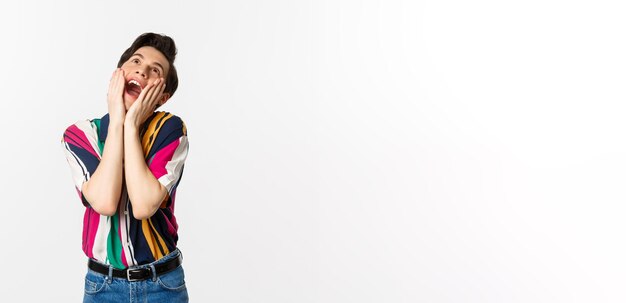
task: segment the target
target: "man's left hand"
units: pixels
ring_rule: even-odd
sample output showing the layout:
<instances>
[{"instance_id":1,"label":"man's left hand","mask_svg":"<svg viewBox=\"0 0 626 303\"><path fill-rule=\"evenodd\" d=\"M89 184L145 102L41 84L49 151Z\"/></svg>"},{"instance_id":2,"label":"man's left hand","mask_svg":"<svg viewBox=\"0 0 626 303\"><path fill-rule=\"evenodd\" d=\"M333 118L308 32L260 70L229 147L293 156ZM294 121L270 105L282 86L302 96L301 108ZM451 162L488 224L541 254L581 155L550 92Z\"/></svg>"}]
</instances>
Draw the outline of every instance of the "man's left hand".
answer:
<instances>
[{"instance_id":1,"label":"man's left hand","mask_svg":"<svg viewBox=\"0 0 626 303\"><path fill-rule=\"evenodd\" d=\"M125 121L125 127L133 127L137 129L153 114L160 102L164 97L165 82L163 78L159 78L145 87L135 101L131 106L126 114Z\"/></svg>"}]
</instances>

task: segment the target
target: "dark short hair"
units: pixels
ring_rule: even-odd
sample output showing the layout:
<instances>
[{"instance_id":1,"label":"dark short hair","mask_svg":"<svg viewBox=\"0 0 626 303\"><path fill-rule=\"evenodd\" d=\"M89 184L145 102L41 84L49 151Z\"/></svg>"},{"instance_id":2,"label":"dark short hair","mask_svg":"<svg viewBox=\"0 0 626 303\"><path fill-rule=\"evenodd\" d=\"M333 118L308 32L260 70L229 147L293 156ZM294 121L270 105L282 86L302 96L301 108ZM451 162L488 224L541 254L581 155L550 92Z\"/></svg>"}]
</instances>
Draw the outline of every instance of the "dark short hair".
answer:
<instances>
[{"instance_id":1,"label":"dark short hair","mask_svg":"<svg viewBox=\"0 0 626 303\"><path fill-rule=\"evenodd\" d=\"M146 46L151 46L161 52L168 61L169 65L169 70L166 81L166 86L163 93L169 93L170 97L174 94L178 86L178 81L177 72L174 63L177 53L177 49L174 40L168 36L154 33L144 33L135 39L131 46L121 55L117 67L121 67L139 48Z\"/></svg>"}]
</instances>

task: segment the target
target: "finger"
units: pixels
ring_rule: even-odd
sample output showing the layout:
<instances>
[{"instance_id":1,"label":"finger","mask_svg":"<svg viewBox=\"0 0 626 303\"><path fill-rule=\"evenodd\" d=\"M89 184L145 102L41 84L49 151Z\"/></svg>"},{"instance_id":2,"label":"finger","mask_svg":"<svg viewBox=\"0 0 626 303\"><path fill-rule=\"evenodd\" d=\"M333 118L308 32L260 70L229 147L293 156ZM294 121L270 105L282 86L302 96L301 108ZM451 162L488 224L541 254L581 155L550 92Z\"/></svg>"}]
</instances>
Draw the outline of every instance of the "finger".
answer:
<instances>
[{"instance_id":1,"label":"finger","mask_svg":"<svg viewBox=\"0 0 626 303\"><path fill-rule=\"evenodd\" d=\"M151 105L152 101L153 103L153 99L155 96L155 92L158 90L160 82L160 79L156 79L158 80L154 81L150 90L146 95L145 99L143 100L148 104L146 105Z\"/></svg>"},{"instance_id":2,"label":"finger","mask_svg":"<svg viewBox=\"0 0 626 303\"><path fill-rule=\"evenodd\" d=\"M109 86L109 94L117 94L119 91L119 81L120 83L119 77L119 73L120 69L118 68L113 72Z\"/></svg>"},{"instance_id":3,"label":"finger","mask_svg":"<svg viewBox=\"0 0 626 303\"><path fill-rule=\"evenodd\" d=\"M124 84L125 78L125 71L120 68L118 71L118 78L122 83L123 84Z\"/></svg>"},{"instance_id":4,"label":"finger","mask_svg":"<svg viewBox=\"0 0 626 303\"><path fill-rule=\"evenodd\" d=\"M115 73L114 78L115 76L115 84L118 89L121 83L122 85L123 79L123 77L121 69L118 68Z\"/></svg>"},{"instance_id":5,"label":"finger","mask_svg":"<svg viewBox=\"0 0 626 303\"><path fill-rule=\"evenodd\" d=\"M153 100L150 104L150 109L151 107L153 111L157 109L161 104L160 100L161 101L163 97L163 93L161 88L159 91L155 92L155 96Z\"/></svg>"},{"instance_id":6,"label":"finger","mask_svg":"<svg viewBox=\"0 0 626 303\"><path fill-rule=\"evenodd\" d=\"M161 102L163 98L164 94L165 86L166 88L166 84L167 83L163 82L159 91L158 96L155 100L155 102L158 106L162 105Z\"/></svg>"},{"instance_id":7,"label":"finger","mask_svg":"<svg viewBox=\"0 0 626 303\"><path fill-rule=\"evenodd\" d=\"M119 94L120 96L124 94L123 93L125 87L125 83L124 72L122 69L118 69L118 70L116 73L116 81L115 92Z\"/></svg>"},{"instance_id":8,"label":"finger","mask_svg":"<svg viewBox=\"0 0 626 303\"><path fill-rule=\"evenodd\" d=\"M126 81L125 76L125 72L124 70L120 68L119 73L120 84L123 91L124 87L125 89Z\"/></svg>"},{"instance_id":9,"label":"finger","mask_svg":"<svg viewBox=\"0 0 626 303\"><path fill-rule=\"evenodd\" d=\"M139 95L136 100L137 103L137 101L141 102L146 99L146 96L149 92L153 86L152 83L150 83L144 87L141 91Z\"/></svg>"},{"instance_id":10,"label":"finger","mask_svg":"<svg viewBox=\"0 0 626 303\"><path fill-rule=\"evenodd\" d=\"M157 86L153 95L153 99L151 100L150 105L152 107L154 107L155 104L158 103L162 96L165 85L165 83L161 77L160 81Z\"/></svg>"},{"instance_id":11,"label":"finger","mask_svg":"<svg viewBox=\"0 0 626 303\"><path fill-rule=\"evenodd\" d=\"M150 84L149 87L146 88L146 93L141 101L142 101L142 104L148 104L152 96L153 92L155 88L155 86L154 84Z\"/></svg>"}]
</instances>

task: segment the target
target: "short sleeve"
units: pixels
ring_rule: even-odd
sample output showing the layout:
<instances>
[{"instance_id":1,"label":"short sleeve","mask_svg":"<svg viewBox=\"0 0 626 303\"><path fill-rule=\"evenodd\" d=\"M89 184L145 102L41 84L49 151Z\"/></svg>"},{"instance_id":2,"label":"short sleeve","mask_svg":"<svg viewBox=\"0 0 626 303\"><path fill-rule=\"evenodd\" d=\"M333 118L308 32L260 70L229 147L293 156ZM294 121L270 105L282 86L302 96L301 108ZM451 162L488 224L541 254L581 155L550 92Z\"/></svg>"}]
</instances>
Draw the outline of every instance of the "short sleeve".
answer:
<instances>
[{"instance_id":1,"label":"short sleeve","mask_svg":"<svg viewBox=\"0 0 626 303\"><path fill-rule=\"evenodd\" d=\"M98 151L97 140L97 134L89 120L84 121L80 121L70 126L65 130L61 141L66 159L70 167L72 180L78 195L84 205L89 207L89 204L82 194L82 184L87 181L95 171L100 161L101 156Z\"/></svg>"},{"instance_id":2,"label":"short sleeve","mask_svg":"<svg viewBox=\"0 0 626 303\"><path fill-rule=\"evenodd\" d=\"M188 153L189 145L185 123L179 117L171 115L164 123L157 134L156 139L147 161L148 167L155 177L166 189L170 196L173 196L176 189L182 177L185 163Z\"/></svg>"}]
</instances>

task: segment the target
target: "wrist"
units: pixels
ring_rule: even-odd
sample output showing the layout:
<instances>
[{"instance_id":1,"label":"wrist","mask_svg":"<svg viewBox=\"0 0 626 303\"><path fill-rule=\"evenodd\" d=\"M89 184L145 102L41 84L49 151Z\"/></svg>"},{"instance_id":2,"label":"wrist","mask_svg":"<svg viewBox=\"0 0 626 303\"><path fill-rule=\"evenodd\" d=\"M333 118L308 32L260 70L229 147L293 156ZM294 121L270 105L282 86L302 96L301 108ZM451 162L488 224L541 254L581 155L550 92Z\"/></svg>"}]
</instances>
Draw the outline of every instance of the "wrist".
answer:
<instances>
[{"instance_id":1,"label":"wrist","mask_svg":"<svg viewBox=\"0 0 626 303\"><path fill-rule=\"evenodd\" d=\"M115 133L119 132L121 134L124 130L124 126L123 122L111 119L109 122L108 128L108 132L111 133Z\"/></svg>"},{"instance_id":2,"label":"wrist","mask_svg":"<svg viewBox=\"0 0 626 303\"><path fill-rule=\"evenodd\" d=\"M124 132L127 133L138 133L139 129L139 126L134 123L131 122L127 120L123 123Z\"/></svg>"},{"instance_id":3,"label":"wrist","mask_svg":"<svg viewBox=\"0 0 626 303\"><path fill-rule=\"evenodd\" d=\"M109 128L114 127L122 129L123 128L125 123L123 118L120 118L114 115L109 115Z\"/></svg>"},{"instance_id":4,"label":"wrist","mask_svg":"<svg viewBox=\"0 0 626 303\"><path fill-rule=\"evenodd\" d=\"M109 108L108 114L109 112L109 118L111 122L113 122L123 124L125 120L126 113L124 110L120 110L114 109L113 110Z\"/></svg>"}]
</instances>

